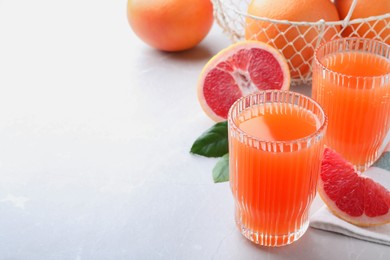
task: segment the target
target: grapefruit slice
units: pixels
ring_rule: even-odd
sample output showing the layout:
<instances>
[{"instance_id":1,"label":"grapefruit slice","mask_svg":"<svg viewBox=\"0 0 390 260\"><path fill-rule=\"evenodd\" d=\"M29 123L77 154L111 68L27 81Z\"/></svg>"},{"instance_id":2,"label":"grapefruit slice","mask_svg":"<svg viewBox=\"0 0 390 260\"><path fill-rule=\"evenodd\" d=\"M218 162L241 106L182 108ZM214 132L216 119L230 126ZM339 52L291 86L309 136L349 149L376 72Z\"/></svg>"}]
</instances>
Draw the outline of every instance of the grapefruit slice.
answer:
<instances>
[{"instance_id":1,"label":"grapefruit slice","mask_svg":"<svg viewBox=\"0 0 390 260\"><path fill-rule=\"evenodd\" d=\"M226 120L228 112L230 107L238 98L258 91L272 89L288 90L290 86L290 72L286 60L276 49L265 43L254 41L244 41L232 45L216 54L205 66L202 71L198 83L198 98L202 108L209 117L217 122Z\"/></svg>"},{"instance_id":2,"label":"grapefruit slice","mask_svg":"<svg viewBox=\"0 0 390 260\"><path fill-rule=\"evenodd\" d=\"M359 226L371 226L384 224L390 222L390 191L378 183L367 177L358 174L354 169L352 164L348 162L333 150L326 148L324 153L318 187L318 192L325 203L333 214L346 221Z\"/></svg>"}]
</instances>

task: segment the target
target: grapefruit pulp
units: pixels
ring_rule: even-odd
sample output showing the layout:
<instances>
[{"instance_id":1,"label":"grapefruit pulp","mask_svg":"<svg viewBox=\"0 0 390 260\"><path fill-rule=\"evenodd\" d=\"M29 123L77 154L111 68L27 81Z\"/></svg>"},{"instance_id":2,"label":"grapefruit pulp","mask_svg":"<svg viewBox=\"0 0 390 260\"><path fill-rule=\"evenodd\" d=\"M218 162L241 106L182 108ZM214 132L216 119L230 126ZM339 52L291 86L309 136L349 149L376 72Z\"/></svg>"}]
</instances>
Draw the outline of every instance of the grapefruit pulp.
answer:
<instances>
[{"instance_id":1,"label":"grapefruit pulp","mask_svg":"<svg viewBox=\"0 0 390 260\"><path fill-rule=\"evenodd\" d=\"M354 169L352 164L348 162L333 150L326 148L324 153L324 157L322 163L320 176L318 182L318 191L321 197L332 213L346 221L359 226L370 226L384 224L390 222L390 191L378 183L367 177L358 174Z\"/></svg>"},{"instance_id":2,"label":"grapefruit pulp","mask_svg":"<svg viewBox=\"0 0 390 260\"><path fill-rule=\"evenodd\" d=\"M216 54L205 66L199 78L198 85L198 98L202 108L209 117L216 121L221 121L226 120L230 106L239 98L262 90L274 89L283 90L288 90L290 86L290 75L287 63L283 56L274 48L264 43L255 41L244 41L232 45Z\"/></svg>"}]
</instances>

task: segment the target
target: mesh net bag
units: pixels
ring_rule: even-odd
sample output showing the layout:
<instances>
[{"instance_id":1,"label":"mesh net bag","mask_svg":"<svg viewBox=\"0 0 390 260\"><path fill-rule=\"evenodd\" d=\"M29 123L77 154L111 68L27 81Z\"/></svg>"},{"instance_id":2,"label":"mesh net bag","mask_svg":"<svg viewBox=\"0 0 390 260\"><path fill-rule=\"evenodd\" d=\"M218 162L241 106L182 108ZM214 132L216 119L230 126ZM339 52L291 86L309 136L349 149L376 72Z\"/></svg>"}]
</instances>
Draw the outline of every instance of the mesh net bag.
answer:
<instances>
[{"instance_id":1,"label":"mesh net bag","mask_svg":"<svg viewBox=\"0 0 390 260\"><path fill-rule=\"evenodd\" d=\"M314 50L322 43L329 40L345 36L352 37L367 37L390 43L390 12L382 15L350 20L358 0L353 0L348 14L344 20L334 21L327 21L321 20L314 22L278 20L250 15L247 12L248 6L252 0L212 0L214 7L214 15L218 24L229 37L232 42L236 42L244 40L260 40L278 49L285 57L289 65L292 79L292 85L311 84L311 66Z\"/></svg>"}]
</instances>

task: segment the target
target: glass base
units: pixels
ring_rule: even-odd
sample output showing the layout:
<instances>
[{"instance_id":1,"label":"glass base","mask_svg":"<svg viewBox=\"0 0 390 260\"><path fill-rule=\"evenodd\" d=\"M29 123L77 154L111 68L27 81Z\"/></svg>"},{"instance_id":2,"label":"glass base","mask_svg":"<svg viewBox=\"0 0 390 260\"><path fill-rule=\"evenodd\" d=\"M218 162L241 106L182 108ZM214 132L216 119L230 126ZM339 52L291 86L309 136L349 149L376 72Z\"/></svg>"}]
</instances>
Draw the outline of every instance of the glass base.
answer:
<instances>
[{"instance_id":1,"label":"glass base","mask_svg":"<svg viewBox=\"0 0 390 260\"><path fill-rule=\"evenodd\" d=\"M368 163L370 164L360 165L354 165L354 167L355 171L359 174L361 174L367 170L372 164L373 163Z\"/></svg>"},{"instance_id":2,"label":"glass base","mask_svg":"<svg viewBox=\"0 0 390 260\"><path fill-rule=\"evenodd\" d=\"M272 247L278 247L288 245L298 240L307 230L309 225L309 221L303 224L300 229L294 232L283 235L273 235L260 233L249 229L239 221L236 220L236 224L242 235L244 236L252 242L259 245L263 246Z\"/></svg>"},{"instance_id":3,"label":"glass base","mask_svg":"<svg viewBox=\"0 0 390 260\"><path fill-rule=\"evenodd\" d=\"M361 174L367 170L369 168L379 159L382 153L383 152L376 152L375 155L370 158L369 159L365 164L361 165L354 164L352 163L354 165L354 169L360 174Z\"/></svg>"}]
</instances>

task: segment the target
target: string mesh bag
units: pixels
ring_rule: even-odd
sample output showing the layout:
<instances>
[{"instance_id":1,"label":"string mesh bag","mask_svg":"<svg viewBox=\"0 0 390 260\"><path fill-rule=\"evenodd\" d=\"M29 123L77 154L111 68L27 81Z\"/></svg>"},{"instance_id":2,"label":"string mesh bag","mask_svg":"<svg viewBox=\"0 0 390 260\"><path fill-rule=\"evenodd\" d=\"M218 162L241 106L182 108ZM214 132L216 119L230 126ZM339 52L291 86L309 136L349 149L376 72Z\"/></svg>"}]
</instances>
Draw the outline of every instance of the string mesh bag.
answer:
<instances>
[{"instance_id":1,"label":"string mesh bag","mask_svg":"<svg viewBox=\"0 0 390 260\"><path fill-rule=\"evenodd\" d=\"M247 12L249 4L253 0L212 0L214 8L214 15L218 24L228 36L232 42L236 42L244 40L259 40L268 44L278 49L284 56L289 64L292 80L292 85L311 85L311 80L312 62L314 51L320 44L333 39L343 37L365 37L374 39L385 42L390 43L390 13L386 13L382 15L356 19L350 19L359 0L353 0L348 13L343 20L331 21L326 21L322 19L314 22L281 20L251 15Z\"/></svg>"}]
</instances>

